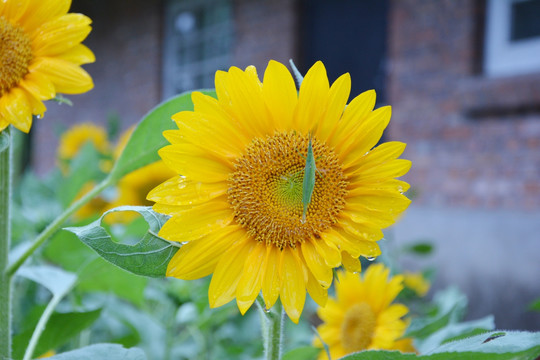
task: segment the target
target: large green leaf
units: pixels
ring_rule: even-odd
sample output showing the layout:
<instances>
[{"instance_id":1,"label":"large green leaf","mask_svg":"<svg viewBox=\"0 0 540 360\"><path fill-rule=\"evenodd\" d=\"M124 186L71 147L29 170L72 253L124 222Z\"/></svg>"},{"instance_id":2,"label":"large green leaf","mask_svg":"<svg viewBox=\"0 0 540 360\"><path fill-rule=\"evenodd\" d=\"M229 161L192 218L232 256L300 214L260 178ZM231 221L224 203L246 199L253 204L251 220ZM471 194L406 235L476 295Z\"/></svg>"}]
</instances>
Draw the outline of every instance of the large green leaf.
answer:
<instances>
[{"instance_id":1,"label":"large green leaf","mask_svg":"<svg viewBox=\"0 0 540 360\"><path fill-rule=\"evenodd\" d=\"M92 345L75 350L56 355L48 359L53 360L94 360L98 359L117 360L146 360L147 358L143 351L137 348L126 349L117 344L95 344L97 345Z\"/></svg>"},{"instance_id":2,"label":"large green leaf","mask_svg":"<svg viewBox=\"0 0 540 360\"><path fill-rule=\"evenodd\" d=\"M321 351L321 349L310 346L304 346L292 350L288 352L283 356L283 360L309 360L316 359L319 354Z\"/></svg>"},{"instance_id":3,"label":"large green leaf","mask_svg":"<svg viewBox=\"0 0 540 360\"><path fill-rule=\"evenodd\" d=\"M533 360L540 356L540 332L498 331L500 332L490 332L468 338L447 343L442 345L425 355L405 354L395 351L366 351L353 354L343 357L342 360L407 360L414 359L441 360Z\"/></svg>"},{"instance_id":4,"label":"large green leaf","mask_svg":"<svg viewBox=\"0 0 540 360\"><path fill-rule=\"evenodd\" d=\"M100 316L101 308L96 310L84 312L58 313L54 313L50 318L44 331L40 337L34 352L38 356L43 354L52 349L56 349L66 343L72 338L91 325ZM13 357L16 359L22 358L25 350L34 331L32 327L13 337Z\"/></svg>"},{"instance_id":5,"label":"large green leaf","mask_svg":"<svg viewBox=\"0 0 540 360\"><path fill-rule=\"evenodd\" d=\"M93 249L100 256L111 263L134 274L151 277L164 277L168 263L179 248L179 244L167 241L156 235L167 220L168 216L154 212L151 207L137 206L123 206L108 211L103 214L101 218L86 226L64 228L78 236L81 241ZM130 245L114 242L111 235L101 226L102 218L109 213L117 211L135 211L142 215L149 226L149 230L136 245Z\"/></svg>"},{"instance_id":6,"label":"large green leaf","mask_svg":"<svg viewBox=\"0 0 540 360\"><path fill-rule=\"evenodd\" d=\"M148 279L128 272L113 265L99 257L93 250L78 240L74 234L69 232L61 231L56 233L47 245L44 251L46 259L62 267L67 270L79 273L79 279L74 290L86 292L93 292L97 291L106 292L111 292L122 298L130 301L140 306L144 301L144 292Z\"/></svg>"},{"instance_id":7,"label":"large green leaf","mask_svg":"<svg viewBox=\"0 0 540 360\"><path fill-rule=\"evenodd\" d=\"M21 268L17 273L18 276L21 276L36 282L42 285L48 289L53 293L53 296L62 297L71 289L77 279L76 275L51 266L43 266L29 266Z\"/></svg>"},{"instance_id":8,"label":"large green leaf","mask_svg":"<svg viewBox=\"0 0 540 360\"><path fill-rule=\"evenodd\" d=\"M112 170L109 176L113 183L115 182L126 174L146 165L159 160L157 151L168 144L166 140L162 135L163 131L177 128L171 118L176 112L193 110L193 104L191 98L191 92L187 92L176 96L158 105L145 115L137 126ZM215 90L199 90L208 95L215 96Z\"/></svg>"}]
</instances>

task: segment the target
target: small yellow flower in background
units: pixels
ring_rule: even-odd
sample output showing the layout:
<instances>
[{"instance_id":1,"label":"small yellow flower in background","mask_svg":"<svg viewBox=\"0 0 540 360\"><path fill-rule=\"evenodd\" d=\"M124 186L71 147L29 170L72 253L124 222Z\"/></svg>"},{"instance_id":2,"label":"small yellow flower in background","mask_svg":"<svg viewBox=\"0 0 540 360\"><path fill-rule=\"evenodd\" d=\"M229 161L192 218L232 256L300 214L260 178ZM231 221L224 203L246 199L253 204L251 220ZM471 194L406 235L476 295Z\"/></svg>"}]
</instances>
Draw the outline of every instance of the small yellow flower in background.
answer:
<instances>
[{"instance_id":1,"label":"small yellow flower in background","mask_svg":"<svg viewBox=\"0 0 540 360\"><path fill-rule=\"evenodd\" d=\"M409 323L402 319L408 312L408 308L401 304L391 304L396 297L403 288L403 276L399 275L389 278L389 269L381 264L375 264L368 267L362 279L358 274L347 272L338 272L339 282L335 282L336 298L330 298L325 308L318 308L317 313L323 322L317 329L322 339L328 346L332 359L337 359L345 355L362 350L373 349L398 350L405 352L414 352L411 339L401 339ZM327 353L323 350L320 354L319 359L327 359ZM320 339L315 339L314 344L318 347L323 347Z\"/></svg>"},{"instance_id":2,"label":"small yellow flower in background","mask_svg":"<svg viewBox=\"0 0 540 360\"><path fill-rule=\"evenodd\" d=\"M209 290L210 307L222 306L234 299L243 315L261 291L267 308L271 308L279 297L290 319L297 323L304 307L306 292L321 306L327 302L327 290L333 279L332 269L341 265L357 271L360 267L359 256L376 257L381 253L376 241L383 237L381 229L391 225L410 202L402 193L408 189L408 184L395 178L403 175L410 169L410 161L397 159L406 147L402 142L389 142L375 147L390 119L391 110L388 106L375 110L375 91L366 91L355 98L347 105L351 84L349 74L344 74L330 86L324 65L319 61L307 72L298 94L292 76L284 65L270 60L261 83L254 67L250 66L244 71L232 66L228 72L217 71L215 79L218 100L195 91L192 95L195 111L184 111L173 116L179 129L167 131L163 134L171 144L159 151L164 162L178 174L151 191L147 198L156 202L153 210L172 216L158 234L166 239L185 243L169 263L166 275L184 279L195 279L213 274ZM303 183L306 155L311 140L316 167L315 182L305 218L303 212Z\"/></svg>"},{"instance_id":3,"label":"small yellow flower in background","mask_svg":"<svg viewBox=\"0 0 540 360\"><path fill-rule=\"evenodd\" d=\"M2 0L0 6L0 132L10 124L24 132L29 132L32 122L32 115L42 115L47 110L42 101L54 98L57 93L80 94L93 88L92 78L79 65L95 62L94 53L81 43L91 31L89 18L81 14L67 13L71 4L70 0L41 0L37 1L19 0Z\"/></svg>"},{"instance_id":4,"label":"small yellow flower in background","mask_svg":"<svg viewBox=\"0 0 540 360\"><path fill-rule=\"evenodd\" d=\"M110 206L108 201L101 196L97 196L91 200L83 206L73 215L75 219L82 220L80 219L85 219L96 214L100 214L107 210ZM96 182L91 181L83 185L73 201L74 202L78 200L93 189L96 185Z\"/></svg>"},{"instance_id":5,"label":"small yellow flower in background","mask_svg":"<svg viewBox=\"0 0 540 360\"><path fill-rule=\"evenodd\" d=\"M154 203L146 199L147 194L156 186L175 175L161 160L136 170L128 174L121 179L118 184L118 195L114 201L109 205L109 209L124 205L150 206ZM136 212L124 211L122 212L114 212L107 215L106 221L110 223L125 223L129 222L138 216Z\"/></svg>"},{"instance_id":6,"label":"small yellow flower in background","mask_svg":"<svg viewBox=\"0 0 540 360\"><path fill-rule=\"evenodd\" d=\"M54 350L50 350L48 351L44 354L38 357L38 359L50 358L51 357L57 354L56 353Z\"/></svg>"},{"instance_id":7,"label":"small yellow flower in background","mask_svg":"<svg viewBox=\"0 0 540 360\"><path fill-rule=\"evenodd\" d=\"M89 122L88 122L75 125L63 133L60 139L58 150L58 157L62 160L72 160L86 143L91 142L98 151L103 154L107 154L110 149L110 145L107 137L107 133L104 127Z\"/></svg>"},{"instance_id":8,"label":"small yellow flower in background","mask_svg":"<svg viewBox=\"0 0 540 360\"><path fill-rule=\"evenodd\" d=\"M421 297L426 295L429 290L430 286L430 282L424 277L422 273L416 273L404 272L404 283L406 287L414 291L417 295Z\"/></svg>"}]
</instances>

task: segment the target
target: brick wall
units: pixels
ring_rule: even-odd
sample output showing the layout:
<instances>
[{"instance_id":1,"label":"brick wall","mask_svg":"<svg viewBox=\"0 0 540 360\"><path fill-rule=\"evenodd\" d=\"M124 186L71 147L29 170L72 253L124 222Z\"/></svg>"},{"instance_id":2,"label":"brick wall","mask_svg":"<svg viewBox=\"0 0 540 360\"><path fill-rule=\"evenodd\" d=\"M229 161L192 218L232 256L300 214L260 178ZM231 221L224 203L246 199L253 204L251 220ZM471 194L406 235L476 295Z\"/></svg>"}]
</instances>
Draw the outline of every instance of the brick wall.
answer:
<instances>
[{"instance_id":1,"label":"brick wall","mask_svg":"<svg viewBox=\"0 0 540 360\"><path fill-rule=\"evenodd\" d=\"M482 51L482 2L471 0L395 0L391 2L389 41L389 101L393 106L393 118L390 129L390 137L409 143L404 157L413 160L413 167L406 179L417 189L416 204L435 206L461 206L479 208L498 208L532 210L540 210L540 74L494 79L486 79L478 68Z\"/></svg>"},{"instance_id":2,"label":"brick wall","mask_svg":"<svg viewBox=\"0 0 540 360\"><path fill-rule=\"evenodd\" d=\"M249 65L255 65L258 69L260 78L262 78L268 61L272 59L287 64L290 59L298 59L297 46L297 19L296 6L297 0L236 0L234 5L235 37L235 44L233 60L233 65L243 68Z\"/></svg>"}]
</instances>

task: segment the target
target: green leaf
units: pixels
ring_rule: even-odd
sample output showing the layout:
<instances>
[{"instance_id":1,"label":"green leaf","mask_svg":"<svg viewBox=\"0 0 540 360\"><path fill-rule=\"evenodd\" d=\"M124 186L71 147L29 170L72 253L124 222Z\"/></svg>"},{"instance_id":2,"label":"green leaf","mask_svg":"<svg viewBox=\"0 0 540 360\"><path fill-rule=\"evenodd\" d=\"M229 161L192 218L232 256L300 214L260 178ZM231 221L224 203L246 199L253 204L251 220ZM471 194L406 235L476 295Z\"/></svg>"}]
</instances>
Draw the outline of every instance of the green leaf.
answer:
<instances>
[{"instance_id":1,"label":"green leaf","mask_svg":"<svg viewBox=\"0 0 540 360\"><path fill-rule=\"evenodd\" d=\"M167 220L168 216L154 212L151 207L137 206L122 206L103 213L101 218L86 226L65 228L65 230L69 231L78 236L80 240L94 250L96 253L109 262L119 267L137 275L152 277L164 277L166 272L167 265L178 249L179 245L165 240L156 235ZM144 217L149 226L149 230L136 245L131 245L123 244L114 242L111 235L101 226L101 222L104 216L111 212L116 211L136 211Z\"/></svg>"},{"instance_id":2,"label":"green leaf","mask_svg":"<svg viewBox=\"0 0 540 360\"><path fill-rule=\"evenodd\" d=\"M77 277L76 275L51 266L29 266L18 269L17 275L27 278L40 284L50 290L53 294L53 296L62 297L68 292L75 283Z\"/></svg>"},{"instance_id":3,"label":"green leaf","mask_svg":"<svg viewBox=\"0 0 540 360\"><path fill-rule=\"evenodd\" d=\"M72 338L91 325L100 316L101 308L96 310L84 312L58 313L53 313L49 320L45 329L40 337L34 352L38 356L43 354L52 349L55 349L65 344ZM13 357L16 359L22 358L25 350L34 331L34 327L27 329L13 338Z\"/></svg>"},{"instance_id":4,"label":"green leaf","mask_svg":"<svg viewBox=\"0 0 540 360\"><path fill-rule=\"evenodd\" d=\"M0 131L0 153L7 149L10 143L10 136L8 131Z\"/></svg>"},{"instance_id":5,"label":"green leaf","mask_svg":"<svg viewBox=\"0 0 540 360\"><path fill-rule=\"evenodd\" d=\"M141 167L159 160L157 150L169 144L162 135L163 131L177 128L175 124L171 119L171 116L180 111L188 111L193 110L193 104L191 100L191 92L186 92L172 98L162 103L157 106L144 116L134 131L118 160L115 164L109 176L112 181L115 182L125 175ZM199 90L204 94L215 96L215 90Z\"/></svg>"},{"instance_id":6,"label":"green leaf","mask_svg":"<svg viewBox=\"0 0 540 360\"><path fill-rule=\"evenodd\" d=\"M141 305L144 301L144 290L148 281L146 278L134 275L113 265L99 257L94 251L77 239L73 233L61 231L56 233L47 245L44 251L45 258L69 271L79 271L79 278L75 290L86 292L93 292L97 291L110 292L137 305Z\"/></svg>"},{"instance_id":7,"label":"green leaf","mask_svg":"<svg viewBox=\"0 0 540 360\"><path fill-rule=\"evenodd\" d=\"M529 305L529 308L530 310L540 312L540 299L537 299Z\"/></svg>"},{"instance_id":8,"label":"green leaf","mask_svg":"<svg viewBox=\"0 0 540 360\"><path fill-rule=\"evenodd\" d=\"M340 359L345 360L403 360L414 359L439 360L535 360L540 354L540 332L495 331L478 335L469 338L451 342L440 346L427 354L417 356L414 354L403 354L397 351L365 351L349 355Z\"/></svg>"},{"instance_id":9,"label":"green leaf","mask_svg":"<svg viewBox=\"0 0 540 360\"><path fill-rule=\"evenodd\" d=\"M456 288L451 286L450 288L437 292L434 296L434 303L436 304L437 310L433 316L425 318L416 318L412 320L405 335L407 337L413 337L421 339L427 338L427 337L451 323L456 323L460 321L464 315L467 304L467 297Z\"/></svg>"},{"instance_id":10,"label":"green leaf","mask_svg":"<svg viewBox=\"0 0 540 360\"><path fill-rule=\"evenodd\" d=\"M303 346L305 347L300 347L292 350L288 352L283 356L283 360L309 360L316 359L318 355L321 351L321 349L310 346Z\"/></svg>"},{"instance_id":11,"label":"green leaf","mask_svg":"<svg viewBox=\"0 0 540 360\"><path fill-rule=\"evenodd\" d=\"M98 359L117 360L146 360L147 358L143 351L141 349L135 348L126 349L117 344L95 344L97 345L92 345L75 350L56 355L48 359L53 360L94 360Z\"/></svg>"},{"instance_id":12,"label":"green leaf","mask_svg":"<svg viewBox=\"0 0 540 360\"><path fill-rule=\"evenodd\" d=\"M423 256L431 254L433 251L433 246L430 242L426 241L422 241L408 246L405 249L405 251L416 254L417 255L421 255Z\"/></svg>"},{"instance_id":13,"label":"green leaf","mask_svg":"<svg viewBox=\"0 0 540 360\"><path fill-rule=\"evenodd\" d=\"M451 323L430 335L430 336L423 340L418 340L415 344L417 350L421 353L426 353L439 346L446 341L453 338L479 330L483 330L484 333L494 329L495 325L493 316L490 315L483 318L476 320L465 322L455 323Z\"/></svg>"}]
</instances>

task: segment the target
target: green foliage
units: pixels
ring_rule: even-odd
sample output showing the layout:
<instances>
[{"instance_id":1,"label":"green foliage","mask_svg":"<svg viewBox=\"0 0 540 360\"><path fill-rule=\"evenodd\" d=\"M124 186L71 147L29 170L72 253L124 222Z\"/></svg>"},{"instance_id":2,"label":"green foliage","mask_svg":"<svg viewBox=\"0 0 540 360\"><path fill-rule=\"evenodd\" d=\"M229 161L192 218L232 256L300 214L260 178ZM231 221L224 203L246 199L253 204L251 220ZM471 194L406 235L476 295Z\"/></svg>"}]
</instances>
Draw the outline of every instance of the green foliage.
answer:
<instances>
[{"instance_id":1,"label":"green foliage","mask_svg":"<svg viewBox=\"0 0 540 360\"><path fill-rule=\"evenodd\" d=\"M146 360L147 358L142 350L136 348L126 349L117 344L95 344L97 345L92 345L75 350L59 354L49 358L51 360L93 360L97 359L118 360Z\"/></svg>"},{"instance_id":2,"label":"green foliage","mask_svg":"<svg viewBox=\"0 0 540 360\"><path fill-rule=\"evenodd\" d=\"M49 320L45 329L41 336L34 352L36 355L40 355L52 349L55 349L65 344L82 331L94 323L100 315L102 309L97 309L92 311L80 312L54 313ZM34 331L35 325L37 324L38 318L25 320L26 329L22 332L16 335L13 339L13 356L15 359L22 358L25 350Z\"/></svg>"},{"instance_id":3,"label":"green foliage","mask_svg":"<svg viewBox=\"0 0 540 360\"><path fill-rule=\"evenodd\" d=\"M537 299L529 305L529 308L530 310L540 312L540 299Z\"/></svg>"},{"instance_id":4,"label":"green foliage","mask_svg":"<svg viewBox=\"0 0 540 360\"><path fill-rule=\"evenodd\" d=\"M430 255L433 251L433 246L431 242L427 241L423 241L410 245L405 248L405 251L418 255L423 255L421 256Z\"/></svg>"},{"instance_id":5,"label":"green foliage","mask_svg":"<svg viewBox=\"0 0 540 360\"><path fill-rule=\"evenodd\" d=\"M161 238L156 235L169 217L152 211L151 207L131 206L123 206L105 212L102 217L87 226L79 227L70 227L65 229L75 234L84 243L97 252L97 254L114 265L138 275L153 277L164 277L166 272L167 265L178 249L178 246ZM149 226L149 230L136 245L132 245L122 244L114 242L111 235L101 226L102 218L109 213L116 211L136 211L144 217Z\"/></svg>"},{"instance_id":6,"label":"green foliage","mask_svg":"<svg viewBox=\"0 0 540 360\"><path fill-rule=\"evenodd\" d=\"M310 346L304 346L292 350L283 355L283 360L309 360L316 359L321 350L321 349Z\"/></svg>"},{"instance_id":7,"label":"green foliage","mask_svg":"<svg viewBox=\"0 0 540 360\"><path fill-rule=\"evenodd\" d=\"M161 103L144 116L130 138L109 176L112 181L115 182L125 175L143 166L159 160L158 150L169 143L161 135L163 131L176 128L171 116L178 112L183 111L193 110L193 104L191 100L191 92L186 92ZM204 94L215 96L215 90L202 90Z\"/></svg>"}]
</instances>

